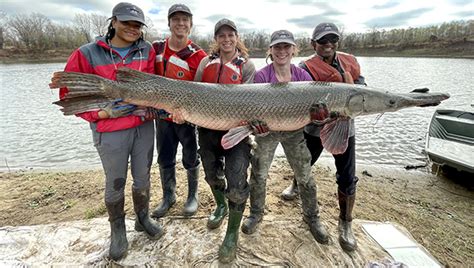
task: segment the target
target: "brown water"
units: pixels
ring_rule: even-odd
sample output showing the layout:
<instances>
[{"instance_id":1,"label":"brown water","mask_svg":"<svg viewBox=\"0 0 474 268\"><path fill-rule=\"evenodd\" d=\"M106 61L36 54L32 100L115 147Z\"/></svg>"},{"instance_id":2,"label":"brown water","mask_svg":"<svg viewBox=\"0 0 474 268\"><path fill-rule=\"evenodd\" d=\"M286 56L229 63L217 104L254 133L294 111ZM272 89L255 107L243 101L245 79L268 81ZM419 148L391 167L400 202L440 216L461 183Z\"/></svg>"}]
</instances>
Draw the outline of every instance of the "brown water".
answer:
<instances>
[{"instance_id":1,"label":"brown water","mask_svg":"<svg viewBox=\"0 0 474 268\"><path fill-rule=\"evenodd\" d=\"M50 90L48 85L52 72L64 69L64 64L34 64L0 65L1 92L0 99L0 120L1 124L0 141L0 170L37 169L77 169L100 165L100 161L93 145L88 123L74 116L64 117L57 106L50 104L57 99L58 90ZM429 87L433 92L448 92L452 97L438 106L444 108L457 108L473 110L470 106L474 101L474 86L473 69L474 60L464 59L401 58L358 57L367 85L395 92L408 92L415 88ZM428 107L424 108L410 108L398 112L384 114L379 120L375 115L356 118L357 148L357 163L362 164L401 167L408 165L423 165L426 159L422 151L424 147L425 137L431 115L437 107ZM265 65L264 59L253 59L257 69ZM323 158L330 160L331 156L323 153ZM302 59L295 59L296 64ZM282 155L282 149L277 152Z\"/></svg>"}]
</instances>

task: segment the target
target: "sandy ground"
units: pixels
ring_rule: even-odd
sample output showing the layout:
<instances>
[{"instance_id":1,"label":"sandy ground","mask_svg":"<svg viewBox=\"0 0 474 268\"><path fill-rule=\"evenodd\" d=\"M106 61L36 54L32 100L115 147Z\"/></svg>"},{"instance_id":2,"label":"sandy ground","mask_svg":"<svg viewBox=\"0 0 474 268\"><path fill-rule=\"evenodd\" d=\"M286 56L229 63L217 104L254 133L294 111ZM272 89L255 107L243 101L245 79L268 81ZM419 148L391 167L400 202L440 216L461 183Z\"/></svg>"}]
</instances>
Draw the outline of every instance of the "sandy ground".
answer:
<instances>
[{"instance_id":1,"label":"sandy ground","mask_svg":"<svg viewBox=\"0 0 474 268\"><path fill-rule=\"evenodd\" d=\"M271 167L268 182L266 213L263 224L257 233L251 236L241 234L237 265L248 265L306 266L305 259L298 258L298 252L314 252L324 254L333 254L332 262L317 262L323 267L350 263L355 266L362 266L369 261L376 261L384 257L384 253L370 254L364 251L364 244L369 244L361 234L359 222L364 220L384 222L388 221L407 229L416 241L425 248L442 264L448 267L474 267L474 214L472 181L466 184L467 177L448 179L441 175L436 176L424 171L358 166L359 182L354 216L357 220L354 228L361 247L355 254L350 255L343 253L337 243L337 222L338 210L334 172L331 162L319 164L312 169L317 182L319 201L323 222L331 233L331 244L322 247L308 238L309 232L301 219L301 200L283 201L279 196L281 192L292 180L292 172L284 158L277 158ZM106 239L108 224L105 219L106 213L103 203L103 174L101 169L75 172L22 172L0 173L0 226L24 226L57 223L96 218L105 229L102 239ZM178 167L177 191L178 199L167 218L160 220L170 234L177 220L189 228L168 241L174 241L192 236L192 243L212 244L206 264L215 263L216 250L226 230L222 225L216 236L205 228L206 217L213 210L213 200L209 188L202 178L200 185L200 206L197 215L188 220L180 218L187 191L184 169ZM152 209L158 204L162 194L156 165L152 170ZM131 220L134 216L131 195L131 179L127 183L126 213ZM188 253L184 253L183 265L201 266L191 260ZM296 262L281 263L271 257L276 255ZM135 241L133 227L129 227L129 241ZM172 250L171 245L159 250Z\"/></svg>"}]
</instances>

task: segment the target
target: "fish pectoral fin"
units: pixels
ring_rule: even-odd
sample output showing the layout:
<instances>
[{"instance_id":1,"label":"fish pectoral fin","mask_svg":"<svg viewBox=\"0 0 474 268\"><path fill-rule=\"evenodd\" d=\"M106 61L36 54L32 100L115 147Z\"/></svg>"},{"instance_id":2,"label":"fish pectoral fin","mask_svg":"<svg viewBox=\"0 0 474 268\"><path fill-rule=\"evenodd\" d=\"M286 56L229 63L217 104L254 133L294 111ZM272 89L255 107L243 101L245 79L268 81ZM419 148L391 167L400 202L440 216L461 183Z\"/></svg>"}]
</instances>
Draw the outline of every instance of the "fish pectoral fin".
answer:
<instances>
[{"instance_id":1,"label":"fish pectoral fin","mask_svg":"<svg viewBox=\"0 0 474 268\"><path fill-rule=\"evenodd\" d=\"M157 75L152 74L139 71L126 67L121 67L117 69L116 76L116 80L119 82L126 82L124 83L132 82L136 82L154 79L158 78L157 77Z\"/></svg>"},{"instance_id":2,"label":"fish pectoral fin","mask_svg":"<svg viewBox=\"0 0 474 268\"><path fill-rule=\"evenodd\" d=\"M248 125L242 125L244 126L240 126L233 128L232 128L222 137L221 142L222 147L226 150L231 148L247 137L253 132L252 128Z\"/></svg>"},{"instance_id":3,"label":"fish pectoral fin","mask_svg":"<svg viewBox=\"0 0 474 268\"><path fill-rule=\"evenodd\" d=\"M323 147L329 152L334 155L338 154L342 154L347 150L350 128L350 118L339 118L335 120L324 125L320 133L320 136Z\"/></svg>"}]
</instances>

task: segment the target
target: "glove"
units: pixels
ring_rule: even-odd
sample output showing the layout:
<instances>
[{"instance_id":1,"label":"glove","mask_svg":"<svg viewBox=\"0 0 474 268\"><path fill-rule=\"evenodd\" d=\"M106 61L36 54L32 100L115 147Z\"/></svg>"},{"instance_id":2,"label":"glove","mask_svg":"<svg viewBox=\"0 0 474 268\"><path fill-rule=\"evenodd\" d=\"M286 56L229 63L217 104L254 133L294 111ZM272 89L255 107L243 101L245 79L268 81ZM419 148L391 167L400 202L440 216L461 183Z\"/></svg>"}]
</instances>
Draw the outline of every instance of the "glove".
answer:
<instances>
[{"instance_id":1,"label":"glove","mask_svg":"<svg viewBox=\"0 0 474 268\"><path fill-rule=\"evenodd\" d=\"M248 122L249 125L252 129L254 135L259 136L264 136L268 135L270 130L268 126L265 122L258 120L253 120Z\"/></svg>"},{"instance_id":2,"label":"glove","mask_svg":"<svg viewBox=\"0 0 474 268\"><path fill-rule=\"evenodd\" d=\"M156 113L156 118L162 119L166 119L171 117L170 112L169 114L166 110L162 109L154 109L155 115Z\"/></svg>"},{"instance_id":3,"label":"glove","mask_svg":"<svg viewBox=\"0 0 474 268\"><path fill-rule=\"evenodd\" d=\"M329 111L326 104L324 103L315 103L317 104L313 104L310 109L310 115L311 121L315 121L319 122L324 120L328 118L329 116Z\"/></svg>"},{"instance_id":4,"label":"glove","mask_svg":"<svg viewBox=\"0 0 474 268\"><path fill-rule=\"evenodd\" d=\"M104 111L109 115L109 118L116 118L126 116L131 114L136 108L136 106L131 104L120 104L121 101L122 103L122 99L118 99L116 100L111 102L106 105L105 107L101 108Z\"/></svg>"}]
</instances>

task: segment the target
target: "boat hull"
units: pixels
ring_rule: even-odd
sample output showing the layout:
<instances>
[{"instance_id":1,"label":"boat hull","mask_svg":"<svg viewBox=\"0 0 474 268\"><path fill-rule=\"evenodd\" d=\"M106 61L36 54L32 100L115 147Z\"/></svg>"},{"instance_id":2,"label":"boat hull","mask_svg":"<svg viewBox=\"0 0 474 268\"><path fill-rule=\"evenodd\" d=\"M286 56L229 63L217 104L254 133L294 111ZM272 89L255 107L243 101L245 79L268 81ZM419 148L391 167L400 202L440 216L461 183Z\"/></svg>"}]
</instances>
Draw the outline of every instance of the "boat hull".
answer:
<instances>
[{"instance_id":1,"label":"boat hull","mask_svg":"<svg viewBox=\"0 0 474 268\"><path fill-rule=\"evenodd\" d=\"M426 140L425 151L429 159L434 163L443 166L449 166L461 171L468 172L474 174L474 113L466 111L438 109L434 114L431 120Z\"/></svg>"}]
</instances>

